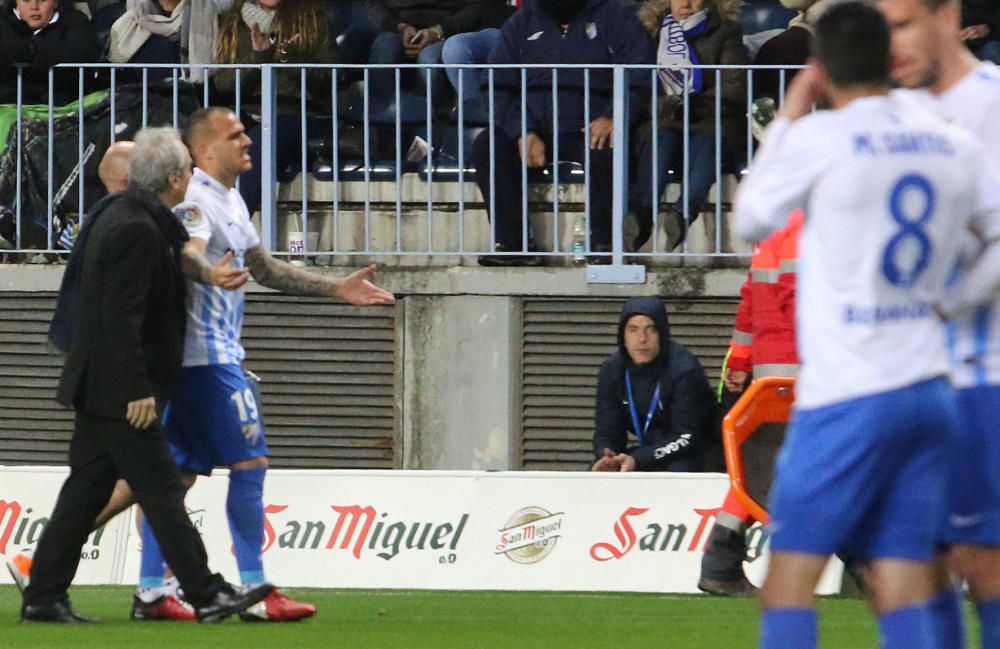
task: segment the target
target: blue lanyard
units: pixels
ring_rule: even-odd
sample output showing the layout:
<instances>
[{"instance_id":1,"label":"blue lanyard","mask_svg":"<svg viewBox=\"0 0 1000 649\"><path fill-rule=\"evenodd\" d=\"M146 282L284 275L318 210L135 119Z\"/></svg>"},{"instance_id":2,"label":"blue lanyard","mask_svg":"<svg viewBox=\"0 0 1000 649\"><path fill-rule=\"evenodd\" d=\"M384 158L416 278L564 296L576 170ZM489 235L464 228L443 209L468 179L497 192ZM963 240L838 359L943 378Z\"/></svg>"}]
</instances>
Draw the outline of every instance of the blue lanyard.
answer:
<instances>
[{"instance_id":1,"label":"blue lanyard","mask_svg":"<svg viewBox=\"0 0 1000 649\"><path fill-rule=\"evenodd\" d=\"M634 399L629 371L626 369L626 384L629 404L633 425L633 429L641 446L643 442L643 438L650 425L660 398L661 386L658 381L651 399L644 427L640 428L639 421Z\"/></svg>"}]
</instances>

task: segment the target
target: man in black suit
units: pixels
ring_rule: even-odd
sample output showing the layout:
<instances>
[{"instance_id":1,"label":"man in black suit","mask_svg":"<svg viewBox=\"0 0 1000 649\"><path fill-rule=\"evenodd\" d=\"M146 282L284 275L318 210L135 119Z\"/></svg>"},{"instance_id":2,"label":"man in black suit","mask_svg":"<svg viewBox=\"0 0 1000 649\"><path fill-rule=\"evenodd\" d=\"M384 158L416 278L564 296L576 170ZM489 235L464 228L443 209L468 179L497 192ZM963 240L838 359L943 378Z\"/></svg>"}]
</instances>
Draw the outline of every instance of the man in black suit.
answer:
<instances>
[{"instance_id":1,"label":"man in black suit","mask_svg":"<svg viewBox=\"0 0 1000 649\"><path fill-rule=\"evenodd\" d=\"M37 546L29 586L25 589L21 621L74 623L91 621L72 609L67 594L93 520L107 502L119 476L127 480L200 622L217 622L256 603L273 589L269 583L241 593L207 568L207 553L182 504L185 491L158 421L181 363L185 317L185 286L179 263L187 233L169 209L183 199L191 173L191 158L174 129L145 129L136 136L128 189L112 196L90 216L72 253L63 282L56 321L68 322L68 348L57 399L76 410L75 428L70 448L70 475L62 487L53 514ZM245 270L232 269L238 281Z\"/></svg>"}]
</instances>

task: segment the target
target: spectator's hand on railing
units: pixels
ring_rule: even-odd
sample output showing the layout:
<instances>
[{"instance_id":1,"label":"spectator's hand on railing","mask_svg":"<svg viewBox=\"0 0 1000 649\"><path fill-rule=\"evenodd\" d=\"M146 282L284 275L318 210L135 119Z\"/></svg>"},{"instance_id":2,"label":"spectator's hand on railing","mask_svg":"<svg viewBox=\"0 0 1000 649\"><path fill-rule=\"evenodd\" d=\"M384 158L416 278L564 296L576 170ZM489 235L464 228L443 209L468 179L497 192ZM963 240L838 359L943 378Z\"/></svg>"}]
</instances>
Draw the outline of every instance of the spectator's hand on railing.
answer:
<instances>
[{"instance_id":1,"label":"spectator's hand on railing","mask_svg":"<svg viewBox=\"0 0 1000 649\"><path fill-rule=\"evenodd\" d=\"M529 168L538 168L546 166L546 149L544 141L534 132L528 132L525 137L518 139L518 145L522 160L526 163Z\"/></svg>"},{"instance_id":2,"label":"spectator's hand on railing","mask_svg":"<svg viewBox=\"0 0 1000 649\"><path fill-rule=\"evenodd\" d=\"M596 461L592 466L591 471L609 472L617 472L621 470L621 465L617 455L611 450L611 449L605 448L603 451L603 456Z\"/></svg>"},{"instance_id":3,"label":"spectator's hand on railing","mask_svg":"<svg viewBox=\"0 0 1000 649\"><path fill-rule=\"evenodd\" d=\"M612 118L604 116L597 118L590 123L590 148L599 150L613 147L613 134L614 128Z\"/></svg>"}]
</instances>

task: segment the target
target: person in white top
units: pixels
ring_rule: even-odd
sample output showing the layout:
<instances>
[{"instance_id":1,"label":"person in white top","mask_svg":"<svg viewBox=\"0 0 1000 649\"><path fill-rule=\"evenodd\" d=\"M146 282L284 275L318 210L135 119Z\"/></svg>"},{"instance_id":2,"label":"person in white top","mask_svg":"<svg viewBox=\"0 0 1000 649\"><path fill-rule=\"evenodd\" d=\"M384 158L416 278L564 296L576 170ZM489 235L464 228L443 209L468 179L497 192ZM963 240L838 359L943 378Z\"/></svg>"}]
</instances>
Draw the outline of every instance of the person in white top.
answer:
<instances>
[{"instance_id":1,"label":"person in white top","mask_svg":"<svg viewBox=\"0 0 1000 649\"><path fill-rule=\"evenodd\" d=\"M966 274L965 281L951 292L952 311L961 311L963 306L974 306L956 315L949 325L949 341L952 354L951 379L958 389L960 418L954 463L949 484L949 513L945 539L950 545L951 567L965 580L979 615L982 647L1000 647L1000 446L1000 432L994 423L1000 410L1000 298L990 294L992 286ZM899 92L937 112L947 120L971 131L994 161L1000 164L1000 68L977 60L960 39L961 24L959 3L946 0L880 0L879 5L890 27L893 58L892 75L901 86L916 90ZM964 647L960 595L952 586L944 560L939 563L939 592L935 599L941 632L939 646L946 649ZM962 170L971 176L981 172L977 168Z\"/></svg>"},{"instance_id":2,"label":"person in white top","mask_svg":"<svg viewBox=\"0 0 1000 649\"><path fill-rule=\"evenodd\" d=\"M947 375L949 367L944 331L935 310L958 258L963 238L956 235L972 224L991 239L1000 236L1000 173L971 175L966 170L987 168L987 156L970 135L909 102L889 96L889 31L883 17L871 3L851 0L834 3L816 23L816 61L796 77L751 169L735 197L736 229L741 236L756 242L783 225L790 211L804 208L806 220L800 244L798 340L802 364L793 419L778 464L770 505L772 558L762 594L762 648L817 646L813 591L831 553L870 562L872 605L878 615L882 648L935 648L930 600L934 590L932 560L946 508L945 490L957 413ZM812 105L826 100L833 109L811 114Z\"/></svg>"},{"instance_id":3,"label":"person in white top","mask_svg":"<svg viewBox=\"0 0 1000 649\"><path fill-rule=\"evenodd\" d=\"M245 586L266 582L261 557L264 528L262 492L268 454L255 379L240 367L245 355L240 339L245 293L239 286L248 270L260 285L294 294L337 297L360 306L393 304L394 295L370 282L376 267L370 266L341 279L308 272L272 257L263 247L235 184L237 176L250 168L249 139L238 117L229 109L209 108L196 111L190 118L185 136L196 166L184 203L176 210L191 237L183 261L186 276L208 278L223 262L230 261L231 282L218 286L189 282L184 360L179 385L163 418L177 465L192 484L197 474L209 475L215 466L230 467L227 511L240 578ZM165 594L164 566L155 537L145 525L139 589L133 609L133 619L156 619L160 612L153 606ZM240 615L246 620L293 621L315 614L314 606L296 602L276 589L259 604Z\"/></svg>"}]
</instances>

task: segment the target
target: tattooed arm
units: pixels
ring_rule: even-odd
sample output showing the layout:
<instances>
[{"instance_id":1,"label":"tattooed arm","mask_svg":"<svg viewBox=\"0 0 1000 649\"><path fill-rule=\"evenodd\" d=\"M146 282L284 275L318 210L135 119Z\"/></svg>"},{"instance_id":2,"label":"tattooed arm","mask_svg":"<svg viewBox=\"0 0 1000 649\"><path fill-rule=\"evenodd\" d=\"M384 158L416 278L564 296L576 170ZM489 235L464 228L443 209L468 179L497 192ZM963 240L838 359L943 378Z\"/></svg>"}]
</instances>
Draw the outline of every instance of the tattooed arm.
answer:
<instances>
[{"instance_id":1,"label":"tattooed arm","mask_svg":"<svg viewBox=\"0 0 1000 649\"><path fill-rule=\"evenodd\" d=\"M372 265L355 272L345 278L332 278L302 270L286 262L273 258L261 245L247 250L246 262L255 280L262 285L286 293L296 295L338 297L356 305L362 306L394 303L394 297L391 293L371 283L376 266Z\"/></svg>"},{"instance_id":2,"label":"tattooed arm","mask_svg":"<svg viewBox=\"0 0 1000 649\"><path fill-rule=\"evenodd\" d=\"M249 278L248 269L230 267L229 263L233 257L232 253L228 252L213 265L205 256L207 248L207 241L197 237L192 237L185 244L181 254L180 264L183 274L192 281L219 286L226 289L233 290L238 288L247 282Z\"/></svg>"}]
</instances>

